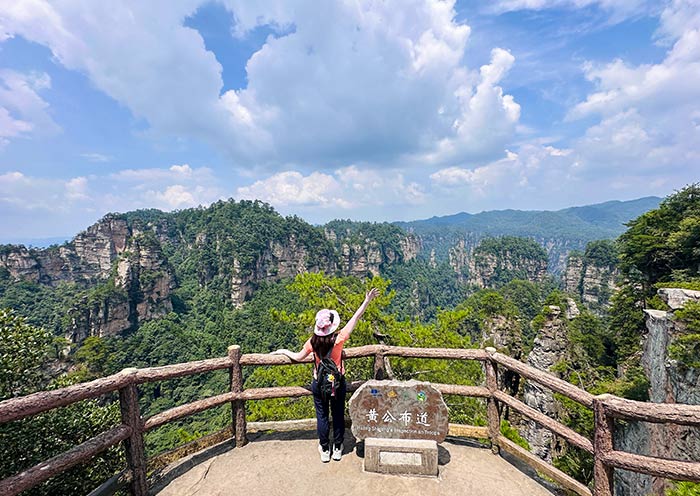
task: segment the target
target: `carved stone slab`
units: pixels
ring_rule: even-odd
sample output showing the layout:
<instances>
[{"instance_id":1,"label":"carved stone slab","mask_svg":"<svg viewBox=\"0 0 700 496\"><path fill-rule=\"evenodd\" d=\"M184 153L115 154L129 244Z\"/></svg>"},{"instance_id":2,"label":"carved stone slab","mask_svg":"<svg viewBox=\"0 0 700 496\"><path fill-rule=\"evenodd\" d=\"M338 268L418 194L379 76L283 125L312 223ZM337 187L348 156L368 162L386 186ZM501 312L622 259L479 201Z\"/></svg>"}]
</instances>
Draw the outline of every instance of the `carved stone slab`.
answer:
<instances>
[{"instance_id":1,"label":"carved stone slab","mask_svg":"<svg viewBox=\"0 0 700 496\"><path fill-rule=\"evenodd\" d=\"M349 407L352 424L352 431L357 439L376 438L423 439L443 442L448 432L448 409L440 392L429 383L410 380L412 381L368 381L355 391L349 402Z\"/></svg>"}]
</instances>

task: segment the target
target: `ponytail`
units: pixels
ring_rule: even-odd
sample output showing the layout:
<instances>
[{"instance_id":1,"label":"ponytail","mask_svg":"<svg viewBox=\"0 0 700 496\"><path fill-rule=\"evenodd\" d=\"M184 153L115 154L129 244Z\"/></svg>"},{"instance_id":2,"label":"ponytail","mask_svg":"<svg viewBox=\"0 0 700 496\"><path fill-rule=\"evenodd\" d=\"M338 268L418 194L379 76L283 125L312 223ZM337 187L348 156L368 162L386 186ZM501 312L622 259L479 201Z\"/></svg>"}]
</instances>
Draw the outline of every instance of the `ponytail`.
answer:
<instances>
[{"instance_id":1,"label":"ponytail","mask_svg":"<svg viewBox=\"0 0 700 496\"><path fill-rule=\"evenodd\" d=\"M319 361L323 359L329 352L335 344L336 339L337 335L334 333L329 335L323 336L319 336L315 334L311 337L311 345L314 353L316 357Z\"/></svg>"}]
</instances>

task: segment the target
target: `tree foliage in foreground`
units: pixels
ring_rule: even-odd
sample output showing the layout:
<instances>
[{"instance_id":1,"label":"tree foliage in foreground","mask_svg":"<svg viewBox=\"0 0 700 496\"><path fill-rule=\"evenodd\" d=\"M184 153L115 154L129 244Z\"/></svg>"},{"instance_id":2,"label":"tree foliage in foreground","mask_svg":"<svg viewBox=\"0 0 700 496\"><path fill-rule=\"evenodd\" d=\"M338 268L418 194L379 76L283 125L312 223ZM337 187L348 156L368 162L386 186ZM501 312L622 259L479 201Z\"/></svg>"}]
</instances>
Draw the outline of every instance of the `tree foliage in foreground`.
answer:
<instances>
[{"instance_id":1,"label":"tree foliage in foreground","mask_svg":"<svg viewBox=\"0 0 700 496\"><path fill-rule=\"evenodd\" d=\"M626 279L619 293L615 295L610 313L610 332L614 346L612 350L616 363L638 367L641 334L644 330L642 307L660 308L664 305L655 294L658 287L694 287L700 274L700 184L692 184L663 200L658 208L644 214L629 223L629 228L618 240L622 272ZM673 340L669 348L670 355L685 367L698 367L700 363L697 359L700 346L695 306L691 305L686 311L676 312L676 318L682 322L687 321L687 332Z\"/></svg>"},{"instance_id":2,"label":"tree foliage in foreground","mask_svg":"<svg viewBox=\"0 0 700 496\"><path fill-rule=\"evenodd\" d=\"M700 275L700 182L686 187L662 201L659 207L644 214L629 223L629 229L620 236L620 255L623 269L630 278L636 277L646 291L651 291L655 283L666 281L682 281Z\"/></svg>"},{"instance_id":3,"label":"tree foliage in foreground","mask_svg":"<svg viewBox=\"0 0 700 496\"><path fill-rule=\"evenodd\" d=\"M119 424L120 420L118 402L101 403L96 400L86 400L67 407L56 409L17 421L0 424L0 479L8 477L59 454ZM41 370L47 366L50 336L46 331L27 324L24 319L7 310L0 311L0 400L19 394L28 394L44 388L46 378ZM124 467L124 461L120 446L115 446L86 463L64 473L25 493L31 495L86 494ZM48 388L53 389L67 386L85 379L84 371L66 375L49 383Z\"/></svg>"}]
</instances>

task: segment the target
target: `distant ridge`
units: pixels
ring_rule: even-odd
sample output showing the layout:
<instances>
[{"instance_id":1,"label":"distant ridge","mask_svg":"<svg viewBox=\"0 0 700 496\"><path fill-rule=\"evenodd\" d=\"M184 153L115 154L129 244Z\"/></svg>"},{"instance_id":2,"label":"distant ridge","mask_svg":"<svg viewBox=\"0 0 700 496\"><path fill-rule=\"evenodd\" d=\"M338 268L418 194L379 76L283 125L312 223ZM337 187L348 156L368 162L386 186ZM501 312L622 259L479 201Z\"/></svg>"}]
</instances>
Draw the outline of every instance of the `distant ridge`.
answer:
<instances>
[{"instance_id":1,"label":"distant ridge","mask_svg":"<svg viewBox=\"0 0 700 496\"><path fill-rule=\"evenodd\" d=\"M607 238L615 238L625 230L625 223L658 206L662 198L651 196L628 201L615 200L597 204L572 207L554 211L538 210L527 211L510 209L486 211L475 214L461 212L456 214L406 222L394 222L394 224L422 235L437 234L437 230L443 236L451 232L464 232L495 236L510 235L541 238L564 237L584 241Z\"/></svg>"},{"instance_id":2,"label":"distant ridge","mask_svg":"<svg viewBox=\"0 0 700 496\"><path fill-rule=\"evenodd\" d=\"M662 199L651 196L627 201L611 201L590 205L571 207L555 211L494 210L471 214L464 212L451 215L408 222L393 222L398 226L419 236L422 244L421 257L433 257L437 260L449 261L455 246L460 246L462 251L471 252L484 237L514 236L534 239L547 250L549 257L549 271L556 273L564 269L568 253L573 250L584 250L588 242L601 239L615 239L626 230L625 224L650 210L657 208Z\"/></svg>"}]
</instances>

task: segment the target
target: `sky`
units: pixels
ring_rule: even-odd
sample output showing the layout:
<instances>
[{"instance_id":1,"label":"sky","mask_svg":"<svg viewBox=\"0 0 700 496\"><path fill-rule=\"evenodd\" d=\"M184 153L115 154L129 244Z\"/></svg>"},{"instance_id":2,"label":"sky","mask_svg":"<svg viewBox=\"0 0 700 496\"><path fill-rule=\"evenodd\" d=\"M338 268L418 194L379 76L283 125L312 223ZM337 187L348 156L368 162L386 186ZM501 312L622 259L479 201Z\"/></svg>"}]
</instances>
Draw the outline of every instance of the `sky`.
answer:
<instances>
[{"instance_id":1,"label":"sky","mask_svg":"<svg viewBox=\"0 0 700 496\"><path fill-rule=\"evenodd\" d=\"M611 200L666 195L700 179L700 0L459 0L213 1L191 0L0 0L0 243L34 238L71 237L107 213L152 208L169 211L209 204L220 199L261 199L285 215L297 214L313 224L339 218L379 221L410 220L440 215L498 209L556 209Z\"/></svg>"}]
</instances>

